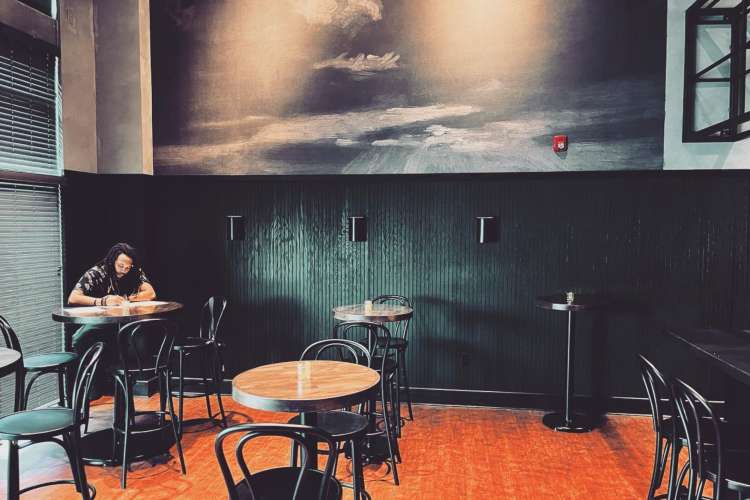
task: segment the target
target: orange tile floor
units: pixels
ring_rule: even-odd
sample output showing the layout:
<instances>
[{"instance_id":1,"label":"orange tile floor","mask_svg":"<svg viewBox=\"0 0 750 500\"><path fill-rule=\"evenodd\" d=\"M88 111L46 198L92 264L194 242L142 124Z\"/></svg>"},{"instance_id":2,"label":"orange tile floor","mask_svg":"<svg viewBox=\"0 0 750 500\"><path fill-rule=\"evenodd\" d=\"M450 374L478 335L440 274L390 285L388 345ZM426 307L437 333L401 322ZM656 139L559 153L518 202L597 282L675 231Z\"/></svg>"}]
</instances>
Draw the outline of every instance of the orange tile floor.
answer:
<instances>
[{"instance_id":1,"label":"orange tile floor","mask_svg":"<svg viewBox=\"0 0 750 500\"><path fill-rule=\"evenodd\" d=\"M385 467L369 466L365 472L367 489L374 499L585 499L616 498L621 500L645 498L651 473L653 436L649 417L636 416L609 416L603 427L588 434L564 434L551 431L542 425L539 411L415 405L415 421L406 424L401 441L403 463L398 466L402 485L395 486ZM98 499L202 499L226 498L226 492L213 451L213 443L217 428L193 427L182 437L188 475L180 474L175 448L166 460L134 463L126 491L119 488L120 467L86 467L88 479L96 488ZM57 445L44 443L20 451L21 486L71 476L64 452ZM250 467L280 465L288 461L288 442L270 441L254 449ZM290 415L249 410L226 397L224 401L232 424L248 422L285 422ZM78 498L72 485L50 487L28 493L21 498L65 499ZM93 403L92 429L104 427L111 418L111 402L103 398ZM186 418L201 417L206 412L202 399L193 399L186 402ZM0 447L0 491L5 496L5 452ZM138 409L153 405L156 401L137 398ZM341 478L347 477L347 466L338 472ZM343 498L352 498L351 490L346 489Z\"/></svg>"}]
</instances>

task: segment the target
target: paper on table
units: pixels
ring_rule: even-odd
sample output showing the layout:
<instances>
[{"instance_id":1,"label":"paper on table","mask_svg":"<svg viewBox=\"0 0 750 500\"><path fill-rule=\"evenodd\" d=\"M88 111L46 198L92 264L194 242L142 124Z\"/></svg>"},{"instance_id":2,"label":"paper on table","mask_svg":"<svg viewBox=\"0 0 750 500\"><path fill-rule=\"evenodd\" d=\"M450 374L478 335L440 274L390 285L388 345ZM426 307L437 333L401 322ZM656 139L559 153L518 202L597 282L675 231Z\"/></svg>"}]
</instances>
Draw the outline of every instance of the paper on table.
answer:
<instances>
[{"instance_id":1,"label":"paper on table","mask_svg":"<svg viewBox=\"0 0 750 500\"><path fill-rule=\"evenodd\" d=\"M137 302L129 302L126 304L130 307L141 306L154 306L166 304L168 303L164 301L139 301Z\"/></svg>"},{"instance_id":2,"label":"paper on table","mask_svg":"<svg viewBox=\"0 0 750 500\"><path fill-rule=\"evenodd\" d=\"M63 308L63 311L68 312L100 312L104 310L104 308L99 306L85 306L83 307L79 307Z\"/></svg>"}]
</instances>

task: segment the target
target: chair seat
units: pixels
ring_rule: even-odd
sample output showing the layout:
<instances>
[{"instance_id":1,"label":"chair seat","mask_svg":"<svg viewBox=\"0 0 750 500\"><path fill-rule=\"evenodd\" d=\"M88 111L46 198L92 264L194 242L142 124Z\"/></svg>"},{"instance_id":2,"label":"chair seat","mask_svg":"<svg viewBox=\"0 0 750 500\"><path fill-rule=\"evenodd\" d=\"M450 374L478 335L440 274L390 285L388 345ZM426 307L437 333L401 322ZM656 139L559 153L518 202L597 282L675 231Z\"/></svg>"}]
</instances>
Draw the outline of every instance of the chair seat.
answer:
<instances>
[{"instance_id":1,"label":"chair seat","mask_svg":"<svg viewBox=\"0 0 750 500\"><path fill-rule=\"evenodd\" d=\"M391 338L388 344L390 349L395 349L400 351L406 349L408 345L408 341L402 338ZM385 347L386 341L385 337L378 337L378 347L383 348ZM368 339L363 339L359 342L364 345L368 345Z\"/></svg>"},{"instance_id":2,"label":"chair seat","mask_svg":"<svg viewBox=\"0 0 750 500\"><path fill-rule=\"evenodd\" d=\"M287 500L292 499L300 469L295 467L284 467L257 472L252 475L253 490L256 496L251 496L247 483L243 480L235 485L235 491L239 500ZM309 468L304 474L296 500L318 500L323 472ZM324 500L340 500L342 493L341 484L335 478L331 478L328 493Z\"/></svg>"},{"instance_id":3,"label":"chair seat","mask_svg":"<svg viewBox=\"0 0 750 500\"><path fill-rule=\"evenodd\" d=\"M188 337L181 339L177 339L173 349L177 351L182 350L193 350L195 349L206 348L212 344L212 341L209 339L197 337Z\"/></svg>"},{"instance_id":4,"label":"chair seat","mask_svg":"<svg viewBox=\"0 0 750 500\"><path fill-rule=\"evenodd\" d=\"M384 372L387 374L395 372L396 368L396 362L391 358L386 358L385 363L383 367ZM380 372L381 363L383 363L383 356L372 356L371 367L376 371Z\"/></svg>"},{"instance_id":5,"label":"chair seat","mask_svg":"<svg viewBox=\"0 0 750 500\"><path fill-rule=\"evenodd\" d=\"M0 438L12 440L27 439L49 435L55 435L73 427L75 424L74 412L70 409L62 408L52 408L48 409L38 409L19 412L0 418Z\"/></svg>"},{"instance_id":6,"label":"chair seat","mask_svg":"<svg viewBox=\"0 0 750 500\"><path fill-rule=\"evenodd\" d=\"M75 362L78 358L78 354L70 352L56 352L52 353L47 353L23 357L24 368L28 371L36 371L56 369Z\"/></svg>"},{"instance_id":7,"label":"chair seat","mask_svg":"<svg viewBox=\"0 0 750 500\"><path fill-rule=\"evenodd\" d=\"M746 426L737 425L722 420L720 430L723 442L731 444L734 449L750 449L750 437L747 432ZM705 436L712 436L714 432L712 421L709 419L702 419L702 434ZM664 418L664 432L665 436L671 437L672 433L672 417L668 416ZM681 436L680 438L682 447L687 446L685 438Z\"/></svg>"},{"instance_id":8,"label":"chair seat","mask_svg":"<svg viewBox=\"0 0 750 500\"><path fill-rule=\"evenodd\" d=\"M349 411L316 412L316 420L315 427L319 428L329 433L336 441L344 441L361 432L366 432L368 425L368 417ZM289 424L301 424L301 420L299 414L288 421Z\"/></svg>"}]
</instances>

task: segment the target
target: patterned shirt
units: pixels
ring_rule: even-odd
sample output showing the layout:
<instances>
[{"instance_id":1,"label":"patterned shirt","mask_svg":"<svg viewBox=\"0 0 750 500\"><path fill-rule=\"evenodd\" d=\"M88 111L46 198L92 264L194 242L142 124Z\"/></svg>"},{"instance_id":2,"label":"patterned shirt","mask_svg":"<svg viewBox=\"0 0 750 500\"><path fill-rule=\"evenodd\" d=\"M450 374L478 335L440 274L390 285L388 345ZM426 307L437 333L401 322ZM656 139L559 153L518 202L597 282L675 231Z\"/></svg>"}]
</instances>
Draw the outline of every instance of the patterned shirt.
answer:
<instances>
[{"instance_id":1,"label":"patterned shirt","mask_svg":"<svg viewBox=\"0 0 750 500\"><path fill-rule=\"evenodd\" d=\"M92 297L102 297L106 295L131 295L137 293L143 283L150 283L142 269L134 269L130 271L138 274L137 286L132 290L124 290L120 289L121 285L116 276L110 276L107 272L104 266L96 265L86 271L76 284L74 288L81 291L84 295Z\"/></svg>"}]
</instances>

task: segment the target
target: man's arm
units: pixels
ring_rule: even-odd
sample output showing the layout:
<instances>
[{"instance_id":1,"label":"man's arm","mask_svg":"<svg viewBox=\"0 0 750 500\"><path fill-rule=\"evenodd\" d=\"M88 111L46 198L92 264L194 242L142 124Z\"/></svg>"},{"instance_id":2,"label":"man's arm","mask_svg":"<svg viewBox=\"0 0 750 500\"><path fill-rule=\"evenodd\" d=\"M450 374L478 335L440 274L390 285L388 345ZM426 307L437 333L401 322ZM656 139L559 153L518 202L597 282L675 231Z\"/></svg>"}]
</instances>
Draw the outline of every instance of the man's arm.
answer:
<instances>
[{"instance_id":1,"label":"man's arm","mask_svg":"<svg viewBox=\"0 0 750 500\"><path fill-rule=\"evenodd\" d=\"M68 305L75 305L88 306L99 305L101 299L93 297L87 296L78 288L74 288L71 292L68 298Z\"/></svg>"},{"instance_id":2,"label":"man's arm","mask_svg":"<svg viewBox=\"0 0 750 500\"><path fill-rule=\"evenodd\" d=\"M156 296L155 290L151 284L147 282L142 282L137 292L127 297L130 302L146 301L155 300Z\"/></svg>"}]
</instances>

